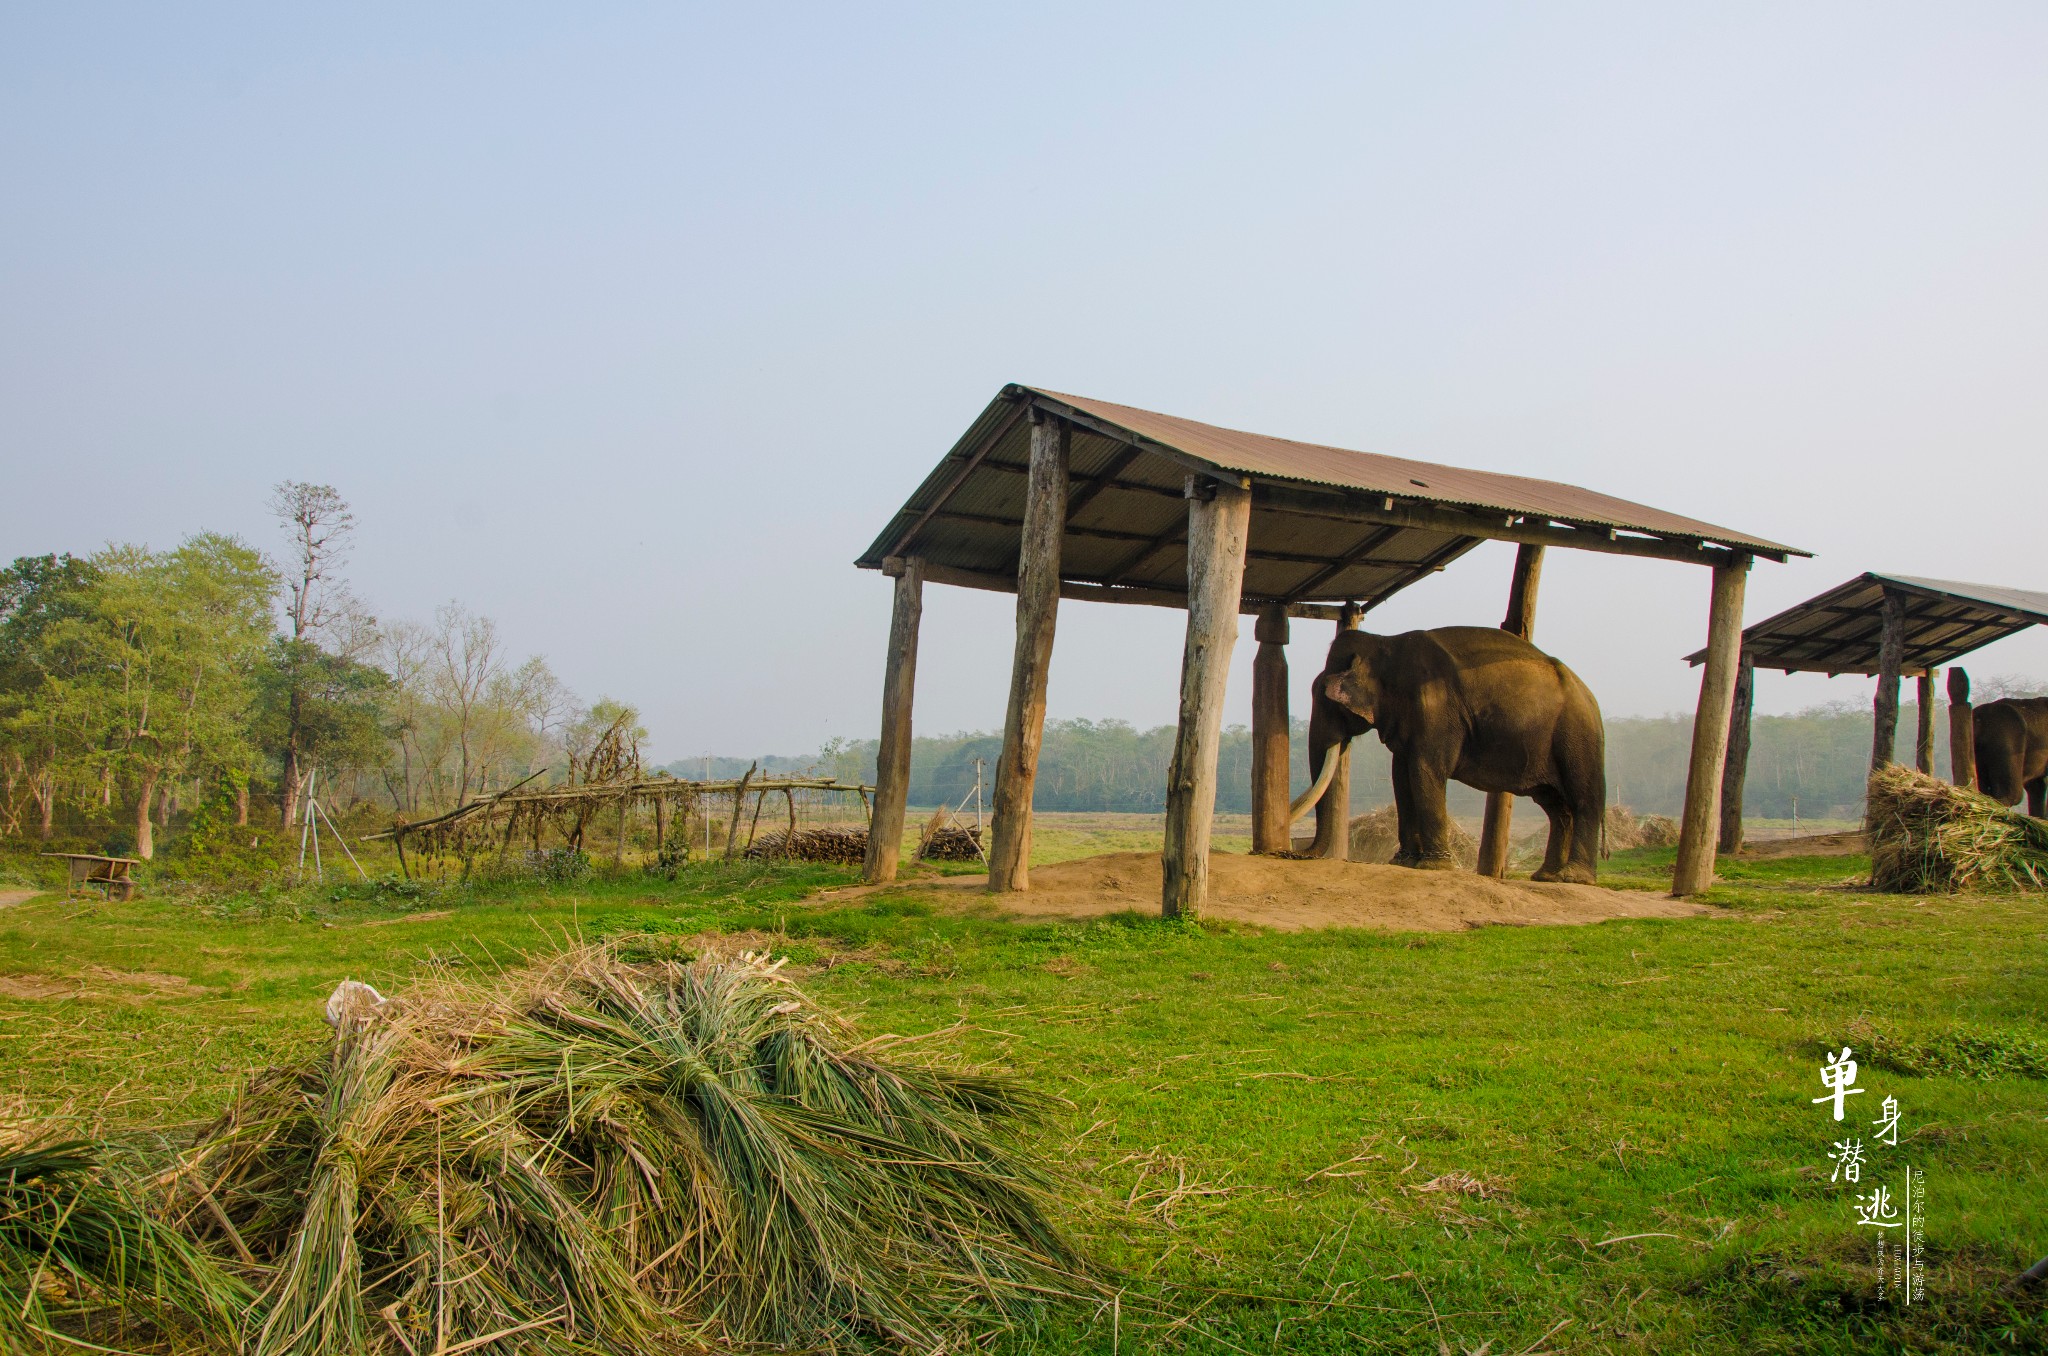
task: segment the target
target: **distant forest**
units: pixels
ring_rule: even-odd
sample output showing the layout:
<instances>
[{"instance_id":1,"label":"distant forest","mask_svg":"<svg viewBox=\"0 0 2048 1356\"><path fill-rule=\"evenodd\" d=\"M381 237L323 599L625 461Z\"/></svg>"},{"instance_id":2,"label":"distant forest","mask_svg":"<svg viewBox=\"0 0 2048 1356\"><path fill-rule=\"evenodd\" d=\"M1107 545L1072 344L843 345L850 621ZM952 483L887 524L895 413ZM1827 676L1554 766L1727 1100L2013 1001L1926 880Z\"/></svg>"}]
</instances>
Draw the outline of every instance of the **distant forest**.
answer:
<instances>
[{"instance_id":1,"label":"distant forest","mask_svg":"<svg viewBox=\"0 0 2048 1356\"><path fill-rule=\"evenodd\" d=\"M1839 702L1784 715L1755 717L1744 814L1767 818L1854 818L1861 814L1872 727L1872 711L1862 703ZM1047 724L1034 803L1040 809L1066 811L1161 811L1174 732L1170 725L1143 730L1121 721L1062 720ZM1644 813L1676 814L1681 808L1692 726L1689 714L1656 718L1619 718L1607 722L1609 800ZM977 758L990 785L1001 742L999 733L972 732L915 739L909 801L919 807L959 803L974 787ZM835 740L815 755L762 759L763 772L809 770L873 782L877 741ZM1218 809L1229 814L1249 811L1250 737L1244 726L1226 729L1221 750ZM1353 806L1360 810L1392 801L1387 752L1369 735L1353 746ZM1919 712L1915 703L1902 706L1896 757L1910 766ZM1308 783L1305 719L1294 727L1292 782L1297 791ZM1945 701L1936 707L1936 771L1949 775ZM1452 806L1455 813L1477 814L1482 799L1476 791L1453 785ZM748 767L746 759L713 758L713 776L736 776ZM1979 683L1982 700L2023 691L2015 682ZM669 770L685 778L705 775L702 759L671 764Z\"/></svg>"}]
</instances>

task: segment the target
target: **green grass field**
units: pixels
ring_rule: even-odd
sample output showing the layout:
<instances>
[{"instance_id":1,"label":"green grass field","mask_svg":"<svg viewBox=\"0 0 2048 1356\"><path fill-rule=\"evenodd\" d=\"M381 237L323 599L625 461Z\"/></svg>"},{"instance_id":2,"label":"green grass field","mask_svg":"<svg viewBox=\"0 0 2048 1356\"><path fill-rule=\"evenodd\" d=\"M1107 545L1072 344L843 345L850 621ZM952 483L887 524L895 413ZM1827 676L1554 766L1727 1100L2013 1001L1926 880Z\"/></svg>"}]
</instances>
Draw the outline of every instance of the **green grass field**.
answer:
<instances>
[{"instance_id":1,"label":"green grass field","mask_svg":"<svg viewBox=\"0 0 2048 1356\"><path fill-rule=\"evenodd\" d=\"M123 905L42 896L0 911L0 1091L18 1112L72 1116L119 1130L164 1129L209 1116L250 1071L325 1040L318 1003L345 976L394 992L436 965L487 971L575 938L639 931L734 934L793 957L806 987L870 1034L939 1031L971 1057L1009 1067L1070 1103L1045 1144L1072 1180L1070 1224L1119 1270L1120 1300L1006 1339L1013 1351L1631 1351L1829 1352L2048 1350L2041 1299L2002 1288L2047 1249L2048 929L2035 897L1881 897L1857 888L1864 861L1829 857L1726 864L1707 918L1440 934L1274 933L1125 916L1086 924L1017 923L990 909L952 916L899 893L834 898L853 873L835 868L698 866L677 877L410 891L328 888L240 894L158 890ZM1876 1229L1857 1226L1857 1192L1902 1183L1907 1165L1925 1172L1924 1295L1908 1306L1878 1293ZM1886 1094L1904 1113L1898 1148L1875 1147L1861 1186L1831 1182L1830 1142L1870 1128ZM1042 860L1139 846L1143 826L1047 822L1035 845ZM1863 1064L1846 1123L1816 1104L1825 1051L1849 1042ZM1609 863L1610 883L1656 889L1668 879L1669 853L1638 853Z\"/></svg>"}]
</instances>

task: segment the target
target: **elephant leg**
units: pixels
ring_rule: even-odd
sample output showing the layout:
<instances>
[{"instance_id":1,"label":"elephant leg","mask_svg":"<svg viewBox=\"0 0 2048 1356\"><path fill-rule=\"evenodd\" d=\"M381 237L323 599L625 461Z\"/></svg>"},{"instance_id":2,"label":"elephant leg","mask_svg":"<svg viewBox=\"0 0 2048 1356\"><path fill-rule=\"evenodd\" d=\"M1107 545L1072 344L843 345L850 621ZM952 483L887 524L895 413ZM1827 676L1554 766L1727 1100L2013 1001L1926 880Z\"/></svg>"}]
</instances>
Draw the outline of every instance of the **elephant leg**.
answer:
<instances>
[{"instance_id":1,"label":"elephant leg","mask_svg":"<svg viewBox=\"0 0 2048 1356\"><path fill-rule=\"evenodd\" d=\"M1414 867L1420 858L1416 848L1418 833L1414 800L1408 779L1400 773L1398 758L1391 779L1397 818L1397 850L1390 864L1406 867Z\"/></svg>"},{"instance_id":2,"label":"elephant leg","mask_svg":"<svg viewBox=\"0 0 2048 1356\"><path fill-rule=\"evenodd\" d=\"M2025 785L2028 808L2027 814L2035 818L2044 818L2044 800L2048 800L2048 778L2037 778Z\"/></svg>"},{"instance_id":3,"label":"elephant leg","mask_svg":"<svg viewBox=\"0 0 2048 1356\"><path fill-rule=\"evenodd\" d=\"M1394 773L1397 786L1405 781L1410 809L1409 819L1414 825L1412 834L1403 833L1407 851L1412 851L1415 859L1410 864L1420 869L1454 870L1458 867L1450 845L1450 819L1447 803L1447 773L1417 757L1396 755Z\"/></svg>"},{"instance_id":4,"label":"elephant leg","mask_svg":"<svg viewBox=\"0 0 2048 1356\"><path fill-rule=\"evenodd\" d=\"M1536 786L1528 794L1545 813L1550 823L1544 861L1531 878L1536 881L1557 881L1565 878L1568 852L1573 833L1575 817L1563 795L1552 786Z\"/></svg>"}]
</instances>

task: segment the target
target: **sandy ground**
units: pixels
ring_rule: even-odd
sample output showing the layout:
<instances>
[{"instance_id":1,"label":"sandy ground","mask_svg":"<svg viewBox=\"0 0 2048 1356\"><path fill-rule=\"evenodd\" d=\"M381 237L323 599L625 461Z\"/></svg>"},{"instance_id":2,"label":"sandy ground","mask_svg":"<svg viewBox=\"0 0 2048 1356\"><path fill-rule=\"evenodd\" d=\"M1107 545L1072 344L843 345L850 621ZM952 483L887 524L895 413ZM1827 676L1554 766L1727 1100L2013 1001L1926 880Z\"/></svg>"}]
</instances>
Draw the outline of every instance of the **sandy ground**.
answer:
<instances>
[{"instance_id":1,"label":"sandy ground","mask_svg":"<svg viewBox=\"0 0 2048 1356\"><path fill-rule=\"evenodd\" d=\"M1591 886L1491 880L1466 872L1423 871L1393 866L1319 860L1289 860L1214 852L1206 916L1246 922L1281 930L1345 927L1405 931L1453 931L1488 925L1582 924L1623 917L1682 917L1710 913L1708 908L1648 892L1612 890ZM1029 891L995 900L985 894L986 877L966 876L893 888L946 897L961 904L994 903L1006 911L1026 916L1088 917L1122 911L1157 912L1162 886L1161 863L1157 852L1123 852L1032 868Z\"/></svg>"},{"instance_id":2,"label":"sandy ground","mask_svg":"<svg viewBox=\"0 0 2048 1356\"><path fill-rule=\"evenodd\" d=\"M1864 835L1859 830L1743 843L1740 858L1761 860L1805 856L1841 856L1867 853L1868 845Z\"/></svg>"},{"instance_id":3,"label":"sandy ground","mask_svg":"<svg viewBox=\"0 0 2048 1356\"><path fill-rule=\"evenodd\" d=\"M0 909L7 908L27 901L42 892L35 890L0 890Z\"/></svg>"}]
</instances>

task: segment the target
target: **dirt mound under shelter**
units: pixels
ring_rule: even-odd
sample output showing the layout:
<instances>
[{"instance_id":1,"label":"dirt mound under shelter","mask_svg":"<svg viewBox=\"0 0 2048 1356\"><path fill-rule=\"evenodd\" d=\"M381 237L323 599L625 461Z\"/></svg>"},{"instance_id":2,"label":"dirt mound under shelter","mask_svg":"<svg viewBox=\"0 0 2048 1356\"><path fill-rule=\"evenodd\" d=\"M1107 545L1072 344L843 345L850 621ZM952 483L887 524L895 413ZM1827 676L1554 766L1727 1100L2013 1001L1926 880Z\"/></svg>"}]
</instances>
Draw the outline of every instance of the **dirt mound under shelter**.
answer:
<instances>
[{"instance_id":1,"label":"dirt mound under shelter","mask_svg":"<svg viewBox=\"0 0 2048 1356\"><path fill-rule=\"evenodd\" d=\"M1637 917L1669 918L1710 914L1709 908L1651 892L1611 890L1605 887L1484 878L1469 871L1433 871L1345 861L1299 860L1217 852L1211 854L1211 883L1204 915L1289 931L1322 928L1369 928L1393 931L1453 931L1488 925L1568 925ZM961 877L898 888L950 896L962 904L987 900L1010 912L1031 917L1089 917L1130 910L1156 914L1161 902L1162 870L1158 852L1124 852L1031 868L1029 890L990 900L984 876Z\"/></svg>"}]
</instances>

